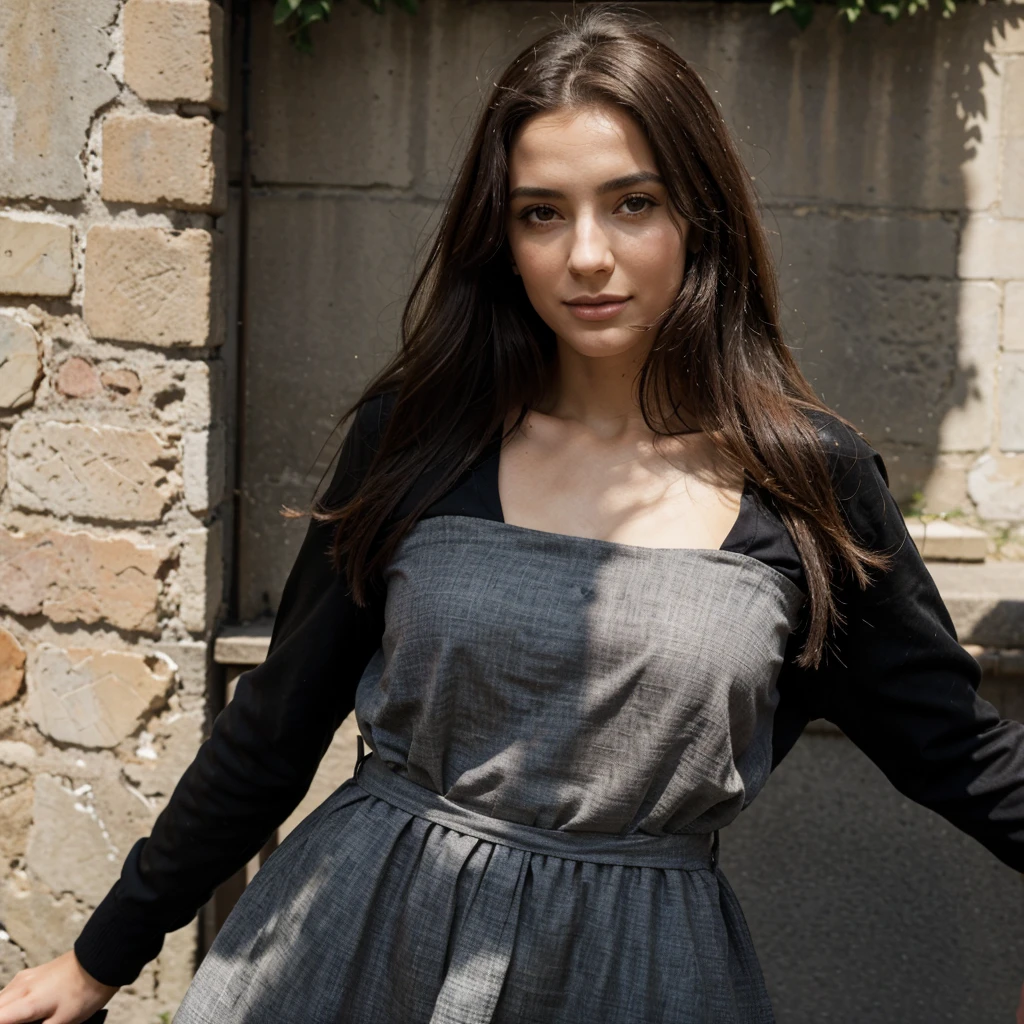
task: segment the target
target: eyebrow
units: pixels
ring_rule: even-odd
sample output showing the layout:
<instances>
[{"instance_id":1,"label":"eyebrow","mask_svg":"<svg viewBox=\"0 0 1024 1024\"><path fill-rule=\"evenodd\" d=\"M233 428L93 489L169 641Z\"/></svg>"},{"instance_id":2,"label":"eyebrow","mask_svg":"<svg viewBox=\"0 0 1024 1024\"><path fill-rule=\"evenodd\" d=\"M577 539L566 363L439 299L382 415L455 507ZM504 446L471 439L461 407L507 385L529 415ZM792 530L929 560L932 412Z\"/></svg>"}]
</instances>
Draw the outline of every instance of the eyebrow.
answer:
<instances>
[{"instance_id":1,"label":"eyebrow","mask_svg":"<svg viewBox=\"0 0 1024 1024\"><path fill-rule=\"evenodd\" d=\"M657 173L645 171L623 176L608 181L599 186L597 190L600 195L647 183L653 183L664 185L664 180ZM509 195L509 201L517 198L554 199L565 199L565 194L557 190L552 189L527 186L521 186L512 190Z\"/></svg>"}]
</instances>

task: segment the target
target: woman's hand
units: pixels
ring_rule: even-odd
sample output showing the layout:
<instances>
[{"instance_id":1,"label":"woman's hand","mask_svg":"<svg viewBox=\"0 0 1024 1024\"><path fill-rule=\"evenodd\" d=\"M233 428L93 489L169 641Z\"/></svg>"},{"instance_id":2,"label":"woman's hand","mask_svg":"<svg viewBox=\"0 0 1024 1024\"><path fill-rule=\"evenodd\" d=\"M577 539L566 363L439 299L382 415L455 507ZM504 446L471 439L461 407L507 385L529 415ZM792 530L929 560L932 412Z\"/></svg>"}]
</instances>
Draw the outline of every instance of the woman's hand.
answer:
<instances>
[{"instance_id":1,"label":"woman's hand","mask_svg":"<svg viewBox=\"0 0 1024 1024\"><path fill-rule=\"evenodd\" d=\"M0 993L0 1024L26 1024L40 1020L47 1024L79 1024L105 1005L119 989L102 984L93 978L81 967L72 950L41 966L20 971Z\"/></svg>"}]
</instances>

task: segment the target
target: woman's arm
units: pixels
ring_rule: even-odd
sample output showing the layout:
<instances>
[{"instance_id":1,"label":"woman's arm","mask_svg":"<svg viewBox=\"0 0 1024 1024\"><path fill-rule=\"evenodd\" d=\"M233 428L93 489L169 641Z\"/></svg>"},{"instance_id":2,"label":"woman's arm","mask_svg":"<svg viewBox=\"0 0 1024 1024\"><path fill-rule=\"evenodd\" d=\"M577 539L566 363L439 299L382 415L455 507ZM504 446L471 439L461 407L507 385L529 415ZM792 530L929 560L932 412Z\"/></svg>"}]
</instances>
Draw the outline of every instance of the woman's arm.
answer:
<instances>
[{"instance_id":1,"label":"woman's arm","mask_svg":"<svg viewBox=\"0 0 1024 1024\"><path fill-rule=\"evenodd\" d=\"M302 799L337 728L353 706L354 692L366 664L378 648L383 630L383 594L378 591L362 609L351 600L346 578L334 570L329 559L334 524L312 521L283 591L266 661L240 676L233 699L217 717L211 735L183 775L148 838L138 841L129 853L119 879L86 924L73 949L81 965L94 978L112 987L130 983L161 949L165 933L186 925L219 884L246 863ZM383 398L362 405L346 438L327 497L331 503L349 497L363 477L380 436Z\"/></svg>"},{"instance_id":2,"label":"woman's arm","mask_svg":"<svg viewBox=\"0 0 1024 1024\"><path fill-rule=\"evenodd\" d=\"M878 766L901 793L935 811L980 842L1007 865L1024 872L1024 724L1002 719L994 707L976 694L981 674L977 662L958 642L953 624L888 487L888 477L881 455L836 419L823 419L818 428L829 452L837 494L851 527L865 546L894 555L892 570L874 574L874 582L863 592L852 579L838 584L837 596L847 623L830 644L819 670L798 670L789 657L779 681L780 699L775 761L780 760L808 719L824 718L836 724Z\"/></svg>"}]
</instances>

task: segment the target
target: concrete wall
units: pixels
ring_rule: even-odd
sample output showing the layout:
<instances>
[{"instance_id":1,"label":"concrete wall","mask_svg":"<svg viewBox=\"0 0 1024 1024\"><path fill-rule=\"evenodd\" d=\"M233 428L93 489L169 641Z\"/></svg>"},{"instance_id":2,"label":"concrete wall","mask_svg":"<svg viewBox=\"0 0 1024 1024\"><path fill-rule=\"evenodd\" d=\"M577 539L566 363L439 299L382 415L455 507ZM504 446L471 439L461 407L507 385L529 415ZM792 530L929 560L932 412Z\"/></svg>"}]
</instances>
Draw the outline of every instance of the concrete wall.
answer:
<instances>
[{"instance_id":1,"label":"concrete wall","mask_svg":"<svg viewBox=\"0 0 1024 1024\"><path fill-rule=\"evenodd\" d=\"M964 5L955 18L917 17L891 27L871 18L848 31L824 10L805 34L757 5L643 5L670 29L680 51L700 69L734 130L763 199L778 253L789 341L825 399L860 425L886 457L898 498L989 525L993 555L1023 555L1024 478L1024 175L1012 172L1024 147L1024 38L1019 5ZM390 350L411 269L458 152L460 138L501 61L567 9L549 3L436 1L413 18L396 11L382 18L356 5L339 7L310 56L295 53L257 8L254 58L251 361L245 484L247 526L241 558L243 618L273 610L303 527L293 522L282 545L279 505L306 499L327 455L316 456L338 412Z\"/></svg>"},{"instance_id":2,"label":"concrete wall","mask_svg":"<svg viewBox=\"0 0 1024 1024\"><path fill-rule=\"evenodd\" d=\"M962 4L955 18L917 17L892 27L870 19L847 31L823 8L805 34L758 5L644 4L669 27L681 52L701 70L738 137L762 197L778 255L790 344L826 400L860 424L886 457L897 496L934 512L953 512L989 531L989 561L1024 557L1024 180L1020 152L1024 145L1024 23L1021 6ZM310 58L293 52L257 8L254 60L251 352L244 473L245 527L240 564L244 618L273 610L304 526L279 520L278 507L307 498L335 444L318 454L339 411L390 351L417 249L430 226L469 119L502 60L568 8L531 2L434 0L412 19L394 10L382 19L354 4L338 8ZM747 912L782 1024L1010 1020L1024 973L1021 879L943 821L902 799L845 738L819 730L804 737L757 801L723 837L723 861ZM341 737L315 788L321 798L350 773L351 754ZM988 683L1003 712L1020 718L1020 678ZM1019 604L994 598L984 606L1019 610Z\"/></svg>"},{"instance_id":3,"label":"concrete wall","mask_svg":"<svg viewBox=\"0 0 1024 1024\"><path fill-rule=\"evenodd\" d=\"M226 136L217 121L226 104L222 8L203 0L27 0L0 5L0 859L0 985L23 966L45 961L68 949L89 912L104 895L132 843L147 831L203 737L210 667L209 643L223 588L224 467L224 240L216 222L226 203ZM198 934L193 924L170 937L160 958L111 1003L110 1024L168 1020L193 973Z\"/></svg>"}]
</instances>

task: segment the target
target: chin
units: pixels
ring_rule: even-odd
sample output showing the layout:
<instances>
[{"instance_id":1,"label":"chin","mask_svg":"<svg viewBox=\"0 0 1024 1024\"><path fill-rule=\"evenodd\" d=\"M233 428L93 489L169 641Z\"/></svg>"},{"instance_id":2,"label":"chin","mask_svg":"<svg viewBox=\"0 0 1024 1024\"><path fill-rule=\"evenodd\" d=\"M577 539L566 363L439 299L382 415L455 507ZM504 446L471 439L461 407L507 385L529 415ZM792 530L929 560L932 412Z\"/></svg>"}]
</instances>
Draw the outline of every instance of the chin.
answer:
<instances>
[{"instance_id":1,"label":"chin","mask_svg":"<svg viewBox=\"0 0 1024 1024\"><path fill-rule=\"evenodd\" d=\"M593 329L581 331L577 325L573 325L573 331L555 331L564 345L581 355L594 358L622 355L640 347L646 347L648 343L647 333L620 326L599 329L596 324Z\"/></svg>"}]
</instances>

